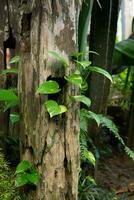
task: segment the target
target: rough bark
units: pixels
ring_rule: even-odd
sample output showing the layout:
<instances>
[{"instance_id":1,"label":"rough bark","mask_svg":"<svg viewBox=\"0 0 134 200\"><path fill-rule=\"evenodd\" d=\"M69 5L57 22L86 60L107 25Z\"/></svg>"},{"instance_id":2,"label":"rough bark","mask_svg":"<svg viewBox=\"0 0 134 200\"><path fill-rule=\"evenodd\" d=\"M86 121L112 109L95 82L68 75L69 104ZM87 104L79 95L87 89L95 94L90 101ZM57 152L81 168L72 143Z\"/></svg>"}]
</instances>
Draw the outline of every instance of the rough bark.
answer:
<instances>
[{"instance_id":1,"label":"rough bark","mask_svg":"<svg viewBox=\"0 0 134 200\"><path fill-rule=\"evenodd\" d=\"M41 0L43 1L38 1L31 11L31 5L26 5L27 9L23 13L21 23L21 62L19 76L20 103L21 121L21 159L27 159L35 164L41 175L40 183L33 195L29 195L27 199L46 200L77 200L79 165L79 120L78 105L71 102L70 103L69 96L78 93L78 89L72 85L70 87L68 83L63 84L64 75L70 74L74 70L74 66L71 64L70 69L64 70L60 63L58 63L48 57L48 51L54 50L61 53L66 57L67 57L76 50L76 25L77 23L76 16L78 8L74 0L59 1L59 0L52 1L52 3L48 0ZM62 82L60 86L62 90L61 94L54 97L61 104L65 104L68 108L67 113L50 119L48 114L44 106L44 101L50 98L50 96L44 95L35 95L37 89L39 85L49 78L56 78Z\"/></svg>"},{"instance_id":2,"label":"rough bark","mask_svg":"<svg viewBox=\"0 0 134 200\"><path fill-rule=\"evenodd\" d=\"M111 71L111 67L113 52L115 40L117 25L118 12L119 6L119 2L115 0L101 0L100 3L102 8L100 8L96 1L94 4L92 13L91 26L90 38L89 47L91 51L96 51L99 55L94 54L90 54L90 60L92 61L92 65L100 67L106 70ZM89 92L88 94L91 99L92 104L91 105L91 110L97 113L104 113L106 112L107 102L108 97L110 88L110 83L108 79L107 79L103 76L96 73L92 73L89 77ZM90 128L89 132L93 132L94 135L96 131L97 130L93 130L93 125L91 125L91 130Z\"/></svg>"},{"instance_id":3,"label":"rough bark","mask_svg":"<svg viewBox=\"0 0 134 200\"><path fill-rule=\"evenodd\" d=\"M6 3L1 0L0 1L0 6L1 4L0 9L0 71L4 69L4 51L3 47L4 37L5 26L7 13L5 9L6 5ZM5 126L6 124L4 123L5 119L5 117L3 113L3 105L4 104L0 103L0 137L2 137L2 139L1 139L2 141L6 131ZM0 73L0 87L1 89L4 88L4 82L5 82L3 77Z\"/></svg>"}]
</instances>

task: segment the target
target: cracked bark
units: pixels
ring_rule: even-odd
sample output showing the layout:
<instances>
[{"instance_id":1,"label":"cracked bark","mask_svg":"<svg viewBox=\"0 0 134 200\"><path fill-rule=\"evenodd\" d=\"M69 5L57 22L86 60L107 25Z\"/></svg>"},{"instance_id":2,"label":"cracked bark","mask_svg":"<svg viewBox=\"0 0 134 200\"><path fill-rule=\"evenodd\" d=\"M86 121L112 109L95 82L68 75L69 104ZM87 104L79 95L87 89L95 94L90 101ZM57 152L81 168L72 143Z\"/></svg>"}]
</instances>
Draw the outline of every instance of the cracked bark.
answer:
<instances>
[{"instance_id":1,"label":"cracked bark","mask_svg":"<svg viewBox=\"0 0 134 200\"><path fill-rule=\"evenodd\" d=\"M76 50L76 17L75 13L78 8L74 0L64 1L54 1L56 6L51 5L50 1L43 0L34 7L32 11L27 11L22 15L21 26L21 62L19 71L19 91L21 102L20 101L21 109L21 158L23 159L27 159L35 164L41 175L41 180L39 185L36 190L29 193L28 199L45 200L77 200L79 165L79 115L78 111L79 105L70 102L69 97L70 95L74 95L78 93L78 89L71 85L65 84L60 95L57 99L61 104L65 104L68 108L67 113L61 116L58 116L53 119L50 119L43 104L48 97L46 96L36 96L35 93L39 85L49 77L63 78L64 74L67 75L74 71L74 67L71 63L70 69L63 70L63 66L60 66L60 63L56 63L48 57L48 51L55 50L62 53L66 57L67 57ZM26 17L30 13L30 17Z\"/></svg>"}]
</instances>

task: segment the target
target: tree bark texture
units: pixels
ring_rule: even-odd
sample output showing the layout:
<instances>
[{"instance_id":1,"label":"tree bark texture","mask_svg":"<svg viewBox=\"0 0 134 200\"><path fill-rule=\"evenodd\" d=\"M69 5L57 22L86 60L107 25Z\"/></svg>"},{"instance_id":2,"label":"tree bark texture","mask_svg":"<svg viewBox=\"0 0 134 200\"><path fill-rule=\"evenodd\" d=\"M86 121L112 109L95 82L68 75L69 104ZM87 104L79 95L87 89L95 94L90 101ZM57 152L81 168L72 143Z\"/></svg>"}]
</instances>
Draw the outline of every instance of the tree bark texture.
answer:
<instances>
[{"instance_id":1,"label":"tree bark texture","mask_svg":"<svg viewBox=\"0 0 134 200\"><path fill-rule=\"evenodd\" d=\"M89 46L90 50L95 52L99 54L99 55L94 54L90 54L90 59L92 62L92 66L97 66L109 71L110 73L111 69L112 59L115 41L117 25L119 2L115 0L100 0L101 8L99 6L97 2L98 1L95 1L92 12L91 24L91 28ZM91 106L91 110L97 113L104 113L106 112L107 102L108 97L110 88L110 81L103 76L101 75L96 73L92 73L89 77L89 89L88 94L90 98L92 103ZM92 126L91 124L91 129L92 129L94 125ZM95 132L95 130L92 131Z\"/></svg>"},{"instance_id":2,"label":"tree bark texture","mask_svg":"<svg viewBox=\"0 0 134 200\"><path fill-rule=\"evenodd\" d=\"M69 96L77 94L79 90L74 85L70 85L64 81L64 76L74 72L74 67L72 63L70 63L70 68L66 69L58 62L48 56L48 51L57 51L67 58L76 50L76 36L77 14L78 6L75 0L56 0L52 1L48 0L44 0L40 1L36 1L35 5L26 4L21 20L21 45L20 49L21 55L21 62L19 72L19 85L21 121L21 158L30 161L35 164L41 175L40 183L35 192L33 190L33 195L28 195L28 199L45 200L76 200L77 198L79 167L79 115L78 111L79 105L70 101ZM35 94L38 87L41 83L51 78L57 81L59 81L61 90L60 94L54 95L37 95ZM52 99L52 98L60 104L66 105L68 109L67 113L50 119L50 118L43 103L48 99Z\"/></svg>"}]
</instances>

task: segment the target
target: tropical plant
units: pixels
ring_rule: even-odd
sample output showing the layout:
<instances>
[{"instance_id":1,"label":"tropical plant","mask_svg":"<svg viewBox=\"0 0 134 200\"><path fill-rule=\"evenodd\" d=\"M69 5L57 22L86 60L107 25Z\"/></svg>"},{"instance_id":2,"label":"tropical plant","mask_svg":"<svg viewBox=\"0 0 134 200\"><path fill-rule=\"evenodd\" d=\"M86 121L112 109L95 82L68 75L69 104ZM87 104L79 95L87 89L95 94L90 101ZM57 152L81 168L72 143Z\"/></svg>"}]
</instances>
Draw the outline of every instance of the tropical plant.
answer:
<instances>
[{"instance_id":1,"label":"tropical plant","mask_svg":"<svg viewBox=\"0 0 134 200\"><path fill-rule=\"evenodd\" d=\"M65 76L64 78L68 83L73 84L80 88L81 91L85 90L85 87L87 90L87 85L86 80L89 74L89 73L93 71L101 74L108 78L111 82L112 80L112 78L110 74L106 71L98 67L94 66L91 67L91 62L87 60L85 60L79 61L79 57L80 57L82 53L74 53L73 56L76 68L74 73L70 74L69 76ZM60 85L56 81L52 80L46 80L40 85L39 86L36 92L36 95L40 94L43 95L49 95L53 94L58 93L61 91ZM60 105L55 101L52 99L48 99L44 104L51 118L55 116L63 113L67 111L67 107L64 105ZM63 56L58 53L54 51L50 51L49 54L49 55L55 59L56 59L61 62L62 66L66 67L65 68L69 67L69 62ZM83 95L80 94L76 96L71 96L70 99L74 101L80 102L84 104L89 108L91 103L90 99ZM83 71L86 71L86 77L83 76Z\"/></svg>"},{"instance_id":2,"label":"tropical plant","mask_svg":"<svg viewBox=\"0 0 134 200\"><path fill-rule=\"evenodd\" d=\"M23 160L23 161L19 163L16 169L15 175L16 174L15 182L15 186L18 187L19 187L29 184L37 186L39 182L39 175L36 169L29 161L25 160Z\"/></svg>"}]
</instances>

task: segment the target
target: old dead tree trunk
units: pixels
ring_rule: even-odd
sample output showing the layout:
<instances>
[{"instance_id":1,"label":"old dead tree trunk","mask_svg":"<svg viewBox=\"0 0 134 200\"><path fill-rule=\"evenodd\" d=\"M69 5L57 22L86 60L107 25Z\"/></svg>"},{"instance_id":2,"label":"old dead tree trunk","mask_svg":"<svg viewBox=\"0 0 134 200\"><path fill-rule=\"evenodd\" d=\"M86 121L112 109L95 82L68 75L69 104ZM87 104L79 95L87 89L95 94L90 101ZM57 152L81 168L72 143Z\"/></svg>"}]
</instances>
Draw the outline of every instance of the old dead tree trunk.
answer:
<instances>
[{"instance_id":1,"label":"old dead tree trunk","mask_svg":"<svg viewBox=\"0 0 134 200\"><path fill-rule=\"evenodd\" d=\"M69 96L77 94L78 90L73 85L69 86L68 83L63 84L64 75L67 75L74 71L74 67L71 63L69 69L64 70L60 63L57 63L48 57L48 51L54 50L61 53L66 57L67 57L76 50L76 32L78 4L78 1L72 0L67 0L63 1L55 0L51 2L50 0L37 1L37 3L32 7L28 2L25 9L24 9L21 21L21 60L19 76L19 90L21 102L20 101L21 123L21 158L32 162L35 164L41 175L40 183L33 195L29 195L29 199L44 200L77 200L79 165L79 120L78 105L74 104L69 100ZM68 106L68 110L66 114L50 119L44 105L45 100L49 99L49 96L45 96L35 95L37 88L41 83L50 78L56 78L56 80L61 82L60 86L62 89L61 95L53 97L61 104Z\"/></svg>"}]
</instances>

